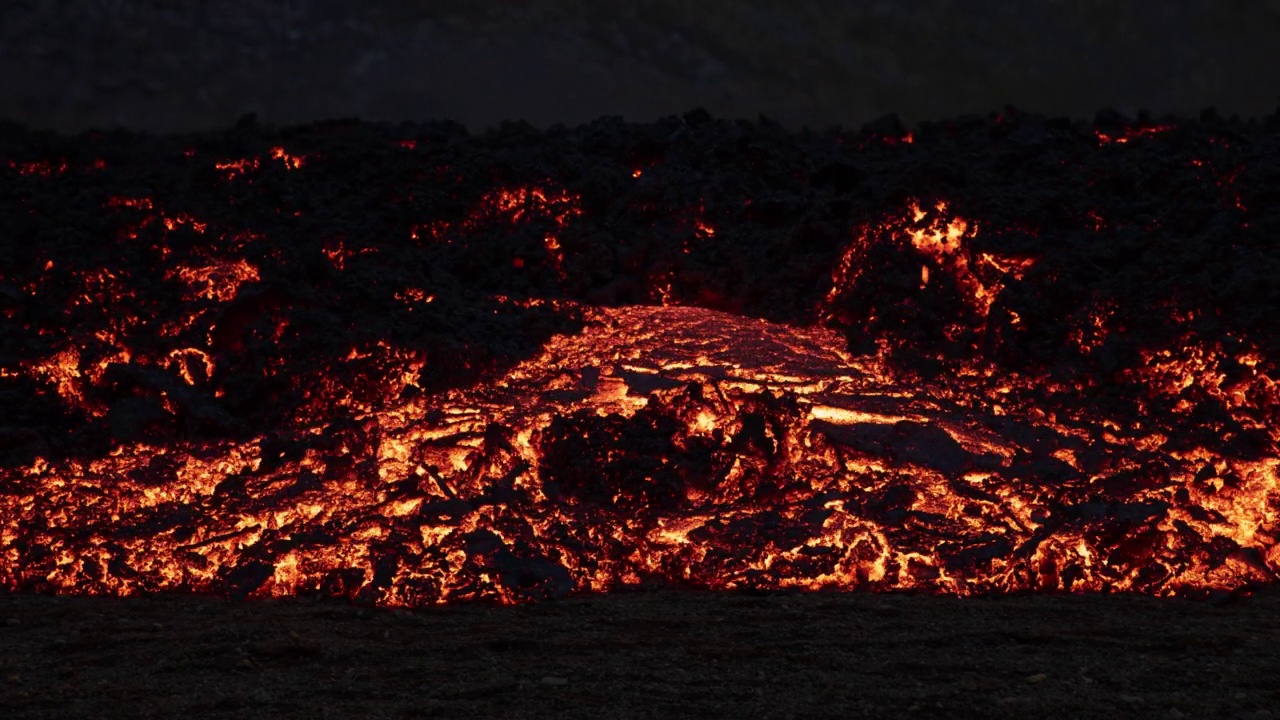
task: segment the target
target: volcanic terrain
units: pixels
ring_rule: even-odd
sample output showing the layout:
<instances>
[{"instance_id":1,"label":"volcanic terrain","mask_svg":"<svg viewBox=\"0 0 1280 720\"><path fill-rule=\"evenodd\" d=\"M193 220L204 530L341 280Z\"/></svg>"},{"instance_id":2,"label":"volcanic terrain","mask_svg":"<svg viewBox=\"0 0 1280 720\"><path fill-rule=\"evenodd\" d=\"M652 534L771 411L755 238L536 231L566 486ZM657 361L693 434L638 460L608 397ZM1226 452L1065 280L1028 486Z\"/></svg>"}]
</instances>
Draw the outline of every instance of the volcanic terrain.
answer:
<instances>
[{"instance_id":1,"label":"volcanic terrain","mask_svg":"<svg viewBox=\"0 0 1280 720\"><path fill-rule=\"evenodd\" d=\"M0 125L0 580L7 608L51 602L36 595L228 597L238 601L310 598L413 610L444 604L553 603L660 588L734 594L815 591L944 595L1123 593L1247 604L1262 609L1280 570L1280 389L1276 237L1280 237L1280 120L1129 118L1103 111L1089 124L1008 110L905 128L892 116L855 131L790 132L769 122L721 121L700 110L644 125L613 118L541 131L513 122L480 136L448 123L390 125L340 121L276 129L246 118L226 132L176 136L91 131L74 138ZM1275 651L1257 648L1256 673L1276 668ZM1257 630L1275 638L1274 617Z\"/></svg>"}]
</instances>

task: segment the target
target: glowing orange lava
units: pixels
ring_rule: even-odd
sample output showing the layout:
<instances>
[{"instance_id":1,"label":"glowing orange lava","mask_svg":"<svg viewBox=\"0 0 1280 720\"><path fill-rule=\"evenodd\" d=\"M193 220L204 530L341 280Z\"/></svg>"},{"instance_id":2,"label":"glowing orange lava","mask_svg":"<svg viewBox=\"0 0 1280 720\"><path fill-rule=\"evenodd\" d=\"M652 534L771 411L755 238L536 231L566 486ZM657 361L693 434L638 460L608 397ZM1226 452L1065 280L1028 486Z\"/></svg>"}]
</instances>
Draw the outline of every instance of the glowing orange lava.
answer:
<instances>
[{"instance_id":1,"label":"glowing orange lava","mask_svg":"<svg viewBox=\"0 0 1280 720\"><path fill-rule=\"evenodd\" d=\"M111 595L177 590L265 597L317 593L404 607L484 598L506 602L664 582L702 587L905 590L958 594L1023 591L1134 591L1162 595L1272 583L1280 569L1280 392L1267 359L1247 338L1145 348L1139 365L1112 378L1143 389L1144 403L1127 415L1088 394L1105 390L961 357L933 376L905 374L892 358L896 340L883 340L861 355L849 350L846 298L884 248L909 256L909 293L955 292L973 327L943 327L946 338L984 338L1003 291L1038 268L1036 256L994 252L979 243L988 223L954 214L947 202L911 200L846 237L808 328L674 304L670 276L655 277L643 293L661 304L599 307L564 300L492 297L493 303L572 308L586 320L582 332L555 335L531 358L463 387L435 391L423 386L424 352L383 338L352 346L325 368L378 367L378 375L321 386L274 435L241 440L114 443L107 451L0 470L0 587ZM30 380L93 419L110 415L87 391L124 365L164 370L177 380L151 382L148 397L163 409L208 384L240 337L234 323L276 340L294 331L265 290L250 311L196 334L202 316L244 300L261 282L272 256L212 251L251 241L206 219L166 210L148 197L117 196L103 206L120 216L125 240L184 233L210 238L210 244L180 256L161 239L152 247L189 316L154 330L171 343L164 352L137 353L125 338L153 321L139 314L114 313L103 321L92 353L55 336L42 360L0 368L0 377ZM531 252L502 260L516 273L542 262L565 280L569 226L583 213L578 195L550 184L494 188L452 222L420 218L404 225L414 243L465 243L478 228L540 223ZM1193 448L1169 441L1205 398L1253 442ZM1099 355L1117 327L1115 306L1100 298L1069 328L1068 347L1084 358ZM80 303L107 307L130 292L127 276L102 269L71 271ZM266 157L219 161L214 168L226 181L247 182L270 161L304 173L311 163L276 146ZM317 266L347 273L378 250L337 236L318 242ZM440 307L446 299L415 281L392 290L406 312ZM683 249L726 241L698 209ZM55 163L17 168L40 175L62 172ZM339 420L314 421L321 408L343 410ZM1161 131L1150 127L1103 143ZM288 368L253 367L264 375Z\"/></svg>"}]
</instances>

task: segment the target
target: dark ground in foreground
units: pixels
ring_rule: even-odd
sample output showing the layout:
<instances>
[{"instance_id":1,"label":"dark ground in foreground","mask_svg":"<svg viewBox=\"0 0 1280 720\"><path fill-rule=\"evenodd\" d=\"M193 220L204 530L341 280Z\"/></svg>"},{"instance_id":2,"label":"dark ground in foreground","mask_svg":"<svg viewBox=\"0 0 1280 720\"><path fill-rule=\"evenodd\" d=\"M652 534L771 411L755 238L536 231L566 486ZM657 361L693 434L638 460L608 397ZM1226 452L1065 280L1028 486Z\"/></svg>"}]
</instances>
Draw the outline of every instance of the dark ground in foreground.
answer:
<instances>
[{"instance_id":1,"label":"dark ground in foreground","mask_svg":"<svg viewBox=\"0 0 1280 720\"><path fill-rule=\"evenodd\" d=\"M1272 718L1280 702L1280 593L1271 591L1219 603L1122 596L1032 596L968 599L872 594L715 594L666 591L574 599L517 607L460 606L409 612L362 608L331 601L232 602L206 597L95 598L0 594L0 703L7 718L122 717L244 718L249 717L530 717L534 718L659 717L793 718L902 716L903 711L935 717L1210 718Z\"/></svg>"}]
</instances>

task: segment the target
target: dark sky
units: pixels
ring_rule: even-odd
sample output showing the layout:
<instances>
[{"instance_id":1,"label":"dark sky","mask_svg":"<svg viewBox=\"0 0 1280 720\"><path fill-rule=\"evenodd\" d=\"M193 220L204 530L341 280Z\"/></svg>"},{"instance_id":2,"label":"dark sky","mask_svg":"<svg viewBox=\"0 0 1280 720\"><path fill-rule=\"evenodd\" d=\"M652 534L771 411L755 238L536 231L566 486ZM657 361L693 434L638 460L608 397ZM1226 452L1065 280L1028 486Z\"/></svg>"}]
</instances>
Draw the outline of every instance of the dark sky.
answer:
<instances>
[{"instance_id":1,"label":"dark sky","mask_svg":"<svg viewBox=\"0 0 1280 720\"><path fill-rule=\"evenodd\" d=\"M1225 114L1266 115L1280 104L1280 0L1088 1L1019 0L1015 2L772 0L620 0L608 3L565 0L433 3L402 0L227 0L213 4L191 0L8 1L0 23L0 115L63 131L118 125L136 129L179 130L227 126L247 110L272 123L293 123L344 115L389 120L454 119L478 130L505 119L525 119L539 126L582 122L607 113L642 122L702 105L717 116L754 118L761 112L788 125L856 125L892 111L911 121L999 109L1007 102L1029 110L1088 118L1100 107L1188 114L1212 104Z\"/></svg>"}]
</instances>

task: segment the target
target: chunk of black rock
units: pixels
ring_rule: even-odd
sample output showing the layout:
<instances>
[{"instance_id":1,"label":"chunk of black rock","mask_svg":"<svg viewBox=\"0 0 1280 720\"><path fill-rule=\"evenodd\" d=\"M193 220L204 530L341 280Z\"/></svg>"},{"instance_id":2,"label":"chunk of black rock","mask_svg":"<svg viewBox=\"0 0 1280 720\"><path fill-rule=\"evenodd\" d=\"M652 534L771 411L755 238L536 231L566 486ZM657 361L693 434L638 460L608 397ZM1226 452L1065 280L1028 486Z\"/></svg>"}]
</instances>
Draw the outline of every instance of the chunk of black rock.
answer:
<instances>
[{"instance_id":1,"label":"chunk of black rock","mask_svg":"<svg viewBox=\"0 0 1280 720\"><path fill-rule=\"evenodd\" d=\"M900 117L895 113L891 113L866 123L862 126L861 133L865 135L888 136L898 137L904 135L907 130Z\"/></svg>"},{"instance_id":2,"label":"chunk of black rock","mask_svg":"<svg viewBox=\"0 0 1280 720\"><path fill-rule=\"evenodd\" d=\"M711 114L703 107L697 107L685 113L682 117L685 124L694 128L698 128L713 121Z\"/></svg>"},{"instance_id":3,"label":"chunk of black rock","mask_svg":"<svg viewBox=\"0 0 1280 720\"><path fill-rule=\"evenodd\" d=\"M816 189L824 189L829 188L841 192L846 192L856 187L861 179L861 175L858 170L851 165L841 162L833 162L825 165L817 170L811 177L811 185Z\"/></svg>"}]
</instances>

